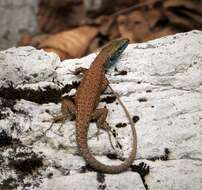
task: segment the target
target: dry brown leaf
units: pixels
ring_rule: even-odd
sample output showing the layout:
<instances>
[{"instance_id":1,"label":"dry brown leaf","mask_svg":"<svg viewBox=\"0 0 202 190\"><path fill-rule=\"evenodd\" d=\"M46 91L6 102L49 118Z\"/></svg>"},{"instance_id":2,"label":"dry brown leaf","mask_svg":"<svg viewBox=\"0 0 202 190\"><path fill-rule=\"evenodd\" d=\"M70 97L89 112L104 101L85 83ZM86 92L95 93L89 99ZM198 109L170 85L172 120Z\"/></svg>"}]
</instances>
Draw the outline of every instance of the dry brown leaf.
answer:
<instances>
[{"instance_id":1,"label":"dry brown leaf","mask_svg":"<svg viewBox=\"0 0 202 190\"><path fill-rule=\"evenodd\" d=\"M101 16L96 19L96 24L100 26L99 28L99 32L103 35L107 35L109 30L110 30L110 28L113 22L113 18L110 16L109 16L103 15L105 16Z\"/></svg>"},{"instance_id":2,"label":"dry brown leaf","mask_svg":"<svg viewBox=\"0 0 202 190\"><path fill-rule=\"evenodd\" d=\"M85 17L82 0L59 0L61 1L55 0L40 0L37 16L38 24L41 31L47 33L55 33L75 27L79 26L84 18Z\"/></svg>"},{"instance_id":3,"label":"dry brown leaf","mask_svg":"<svg viewBox=\"0 0 202 190\"><path fill-rule=\"evenodd\" d=\"M176 27L179 28L180 28L184 30L190 30L194 29L193 22L192 22L186 18L179 16L169 11L165 11L165 15L169 18L171 24Z\"/></svg>"},{"instance_id":4,"label":"dry brown leaf","mask_svg":"<svg viewBox=\"0 0 202 190\"><path fill-rule=\"evenodd\" d=\"M127 20L128 20L127 16L119 16L117 19L118 24L118 28L120 33L122 37L127 38L131 41L130 42L134 41L134 37L132 29L132 27L128 25L127 27Z\"/></svg>"},{"instance_id":5,"label":"dry brown leaf","mask_svg":"<svg viewBox=\"0 0 202 190\"><path fill-rule=\"evenodd\" d=\"M33 36L30 34L26 34L22 36L17 45L20 46L32 46L38 48L39 44L50 36L51 35L45 34L41 34L34 36Z\"/></svg>"},{"instance_id":6,"label":"dry brown leaf","mask_svg":"<svg viewBox=\"0 0 202 190\"><path fill-rule=\"evenodd\" d=\"M202 14L202 1L186 0L168 0L164 2L163 7L167 9L176 8L180 9L181 6L181 8L183 7L187 9L189 9L196 12L200 14Z\"/></svg>"},{"instance_id":7,"label":"dry brown leaf","mask_svg":"<svg viewBox=\"0 0 202 190\"><path fill-rule=\"evenodd\" d=\"M202 24L202 15L196 14L190 11L186 10L181 10L182 13L187 16L197 24L198 22L198 24Z\"/></svg>"},{"instance_id":8,"label":"dry brown leaf","mask_svg":"<svg viewBox=\"0 0 202 190\"><path fill-rule=\"evenodd\" d=\"M151 9L151 10L146 11L145 17L148 23L149 23L150 29L155 27L156 24L162 17L160 10L155 9Z\"/></svg>"},{"instance_id":9,"label":"dry brown leaf","mask_svg":"<svg viewBox=\"0 0 202 190\"><path fill-rule=\"evenodd\" d=\"M138 42L143 40L150 32L149 25L148 23L142 14L142 12L138 11L133 11L133 12L126 16L119 16L117 20L118 24L118 26L120 33L122 37L126 37L129 38L130 41L133 41Z\"/></svg>"},{"instance_id":10,"label":"dry brown leaf","mask_svg":"<svg viewBox=\"0 0 202 190\"><path fill-rule=\"evenodd\" d=\"M151 40L165 36L174 34L177 32L171 27L166 27L168 28L163 28L162 30L155 32L152 33L143 40L145 41L147 41Z\"/></svg>"},{"instance_id":11,"label":"dry brown leaf","mask_svg":"<svg viewBox=\"0 0 202 190\"><path fill-rule=\"evenodd\" d=\"M33 36L30 34L23 34L25 35L21 36L20 40L17 42L17 46L26 46L30 44L32 40Z\"/></svg>"},{"instance_id":12,"label":"dry brown leaf","mask_svg":"<svg viewBox=\"0 0 202 190\"><path fill-rule=\"evenodd\" d=\"M46 51L51 51L56 53L59 54L61 54L57 52L60 51L62 52L62 56L61 58L62 60L68 58L75 58L80 57L84 55L89 45L92 40L96 35L98 31L99 30L94 27L84 26L74 29L58 33L49 37L48 39L44 41L40 44L40 48L42 48ZM63 56L66 55L67 57Z\"/></svg>"},{"instance_id":13,"label":"dry brown leaf","mask_svg":"<svg viewBox=\"0 0 202 190\"><path fill-rule=\"evenodd\" d=\"M31 42L30 45L38 48L41 43L49 37L51 36L48 34L39 34L41 35L37 35L33 37Z\"/></svg>"},{"instance_id":14,"label":"dry brown leaf","mask_svg":"<svg viewBox=\"0 0 202 190\"><path fill-rule=\"evenodd\" d=\"M110 28L109 32L108 33L110 41L111 40L113 40L120 37L120 34L117 24L113 24Z\"/></svg>"},{"instance_id":15,"label":"dry brown leaf","mask_svg":"<svg viewBox=\"0 0 202 190\"><path fill-rule=\"evenodd\" d=\"M70 55L62 51L55 48L46 48L45 51L48 52L53 52L57 54L60 58L62 60L68 59L72 58Z\"/></svg>"},{"instance_id":16,"label":"dry brown leaf","mask_svg":"<svg viewBox=\"0 0 202 190\"><path fill-rule=\"evenodd\" d=\"M55 8L67 6L75 1L76 0L63 0L57 1L59 0L50 0L46 1L47 6Z\"/></svg>"},{"instance_id":17,"label":"dry brown leaf","mask_svg":"<svg viewBox=\"0 0 202 190\"><path fill-rule=\"evenodd\" d=\"M172 24L185 30L200 29L202 29L202 1L197 1L191 0L193 1L187 0L173 0L171 1L165 1L163 5L166 11L165 12L165 13Z\"/></svg>"}]
</instances>

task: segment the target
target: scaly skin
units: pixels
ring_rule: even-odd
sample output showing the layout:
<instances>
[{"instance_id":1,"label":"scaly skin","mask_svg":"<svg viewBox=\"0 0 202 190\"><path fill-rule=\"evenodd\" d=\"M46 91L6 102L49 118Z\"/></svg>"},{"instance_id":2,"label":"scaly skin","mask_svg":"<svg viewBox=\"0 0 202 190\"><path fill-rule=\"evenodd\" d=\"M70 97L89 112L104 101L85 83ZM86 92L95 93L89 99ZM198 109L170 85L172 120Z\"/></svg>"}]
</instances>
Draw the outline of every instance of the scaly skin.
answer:
<instances>
[{"instance_id":1,"label":"scaly skin","mask_svg":"<svg viewBox=\"0 0 202 190\"><path fill-rule=\"evenodd\" d=\"M106 83L105 73L105 69L109 68L113 64L115 63L116 59L122 52L128 44L128 39L122 39L114 41L109 45L103 48L99 55L95 59L88 70L85 73L84 77L81 82L75 95L76 121L76 141L80 152L83 157L88 164L93 168L101 172L106 173L114 174L122 172L128 169L128 168L133 162L135 158L137 148L136 131L130 119L130 122L133 136L133 140L132 149L130 154L128 158L121 164L112 166L104 164L95 159L95 158L91 153L88 146L87 141L87 137L90 121L95 110L99 102L101 93L104 89L103 86L104 80Z\"/></svg>"}]
</instances>

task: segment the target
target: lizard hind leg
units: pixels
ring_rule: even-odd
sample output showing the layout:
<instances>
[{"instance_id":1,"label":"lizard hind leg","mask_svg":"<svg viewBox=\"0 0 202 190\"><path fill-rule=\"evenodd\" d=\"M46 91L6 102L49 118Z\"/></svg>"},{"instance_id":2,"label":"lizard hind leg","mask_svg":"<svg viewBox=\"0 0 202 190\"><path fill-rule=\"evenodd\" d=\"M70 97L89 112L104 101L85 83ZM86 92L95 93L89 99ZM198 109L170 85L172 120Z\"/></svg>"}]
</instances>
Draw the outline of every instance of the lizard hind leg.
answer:
<instances>
[{"instance_id":1,"label":"lizard hind leg","mask_svg":"<svg viewBox=\"0 0 202 190\"><path fill-rule=\"evenodd\" d=\"M61 125L59 129L60 131L60 129L68 117L70 115L75 116L76 108L73 101L72 100L63 98L62 102L61 103L61 113L59 115L55 116L53 116L52 121L52 123L48 129L46 129L44 133L45 133L52 128L53 124L56 123L61 123Z\"/></svg>"},{"instance_id":2,"label":"lizard hind leg","mask_svg":"<svg viewBox=\"0 0 202 190\"><path fill-rule=\"evenodd\" d=\"M108 135L110 143L112 148L115 149L112 142L111 137L112 132L111 127L106 121L107 114L108 112L107 108L98 108L100 109L96 109L93 114L91 119L94 120L96 120L97 130L97 131L96 135L98 139L100 133L99 130L101 129L106 131Z\"/></svg>"}]
</instances>

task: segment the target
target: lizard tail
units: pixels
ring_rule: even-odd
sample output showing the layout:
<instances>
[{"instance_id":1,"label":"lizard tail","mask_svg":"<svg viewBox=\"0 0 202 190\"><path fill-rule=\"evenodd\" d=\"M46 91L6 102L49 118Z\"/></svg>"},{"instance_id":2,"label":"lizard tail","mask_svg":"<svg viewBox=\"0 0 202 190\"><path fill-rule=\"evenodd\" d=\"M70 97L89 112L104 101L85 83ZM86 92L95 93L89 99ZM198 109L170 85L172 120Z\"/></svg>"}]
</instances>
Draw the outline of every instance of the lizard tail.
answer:
<instances>
[{"instance_id":1,"label":"lizard tail","mask_svg":"<svg viewBox=\"0 0 202 190\"><path fill-rule=\"evenodd\" d=\"M104 173L115 174L120 173L127 170L129 167L133 162L136 156L137 146L137 137L135 127L133 126L133 122L131 123L130 121L132 132L133 138L132 149L129 156L122 164L118 165L107 165L102 163L95 158L90 151L88 146L87 139L87 135L88 131L89 121L86 121L86 123L79 123L78 121L76 128L76 138L79 150L81 154L85 160L90 166L96 170ZM83 127L81 128L80 126L82 125ZM84 130L85 128L85 132Z\"/></svg>"}]
</instances>

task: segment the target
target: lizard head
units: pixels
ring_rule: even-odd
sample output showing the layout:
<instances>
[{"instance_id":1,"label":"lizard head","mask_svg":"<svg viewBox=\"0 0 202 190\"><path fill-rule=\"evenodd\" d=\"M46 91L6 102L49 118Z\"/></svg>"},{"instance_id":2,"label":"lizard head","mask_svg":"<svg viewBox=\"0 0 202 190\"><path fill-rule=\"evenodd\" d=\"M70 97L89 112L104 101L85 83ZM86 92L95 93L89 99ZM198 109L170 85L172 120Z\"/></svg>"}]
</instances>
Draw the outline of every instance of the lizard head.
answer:
<instances>
[{"instance_id":1,"label":"lizard head","mask_svg":"<svg viewBox=\"0 0 202 190\"><path fill-rule=\"evenodd\" d=\"M102 56L102 53L106 56L107 60L105 65L104 65L106 69L110 68L111 66L115 64L116 60L118 59L121 54L125 49L129 43L129 40L124 38L116 40L113 41L108 45L102 49L101 54Z\"/></svg>"}]
</instances>

